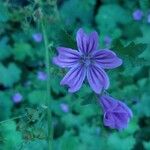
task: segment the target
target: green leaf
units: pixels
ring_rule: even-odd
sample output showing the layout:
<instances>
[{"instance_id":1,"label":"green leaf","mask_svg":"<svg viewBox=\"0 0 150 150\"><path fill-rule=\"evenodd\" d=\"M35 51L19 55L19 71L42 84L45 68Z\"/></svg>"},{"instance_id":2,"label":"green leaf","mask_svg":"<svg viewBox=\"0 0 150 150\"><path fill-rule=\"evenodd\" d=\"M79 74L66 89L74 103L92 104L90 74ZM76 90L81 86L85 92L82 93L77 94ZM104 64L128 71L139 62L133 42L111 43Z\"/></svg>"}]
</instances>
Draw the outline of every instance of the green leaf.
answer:
<instances>
[{"instance_id":1,"label":"green leaf","mask_svg":"<svg viewBox=\"0 0 150 150\"><path fill-rule=\"evenodd\" d=\"M94 116L98 114L99 114L99 106L98 106L95 104L89 104L87 105L81 106L80 110L81 108L80 113L83 115L81 116L85 118L83 119L88 118Z\"/></svg>"},{"instance_id":2,"label":"green leaf","mask_svg":"<svg viewBox=\"0 0 150 150\"><path fill-rule=\"evenodd\" d=\"M128 126L125 131L128 133L126 134L134 134L135 132L135 131L139 130L138 119L134 117L130 122L128 125Z\"/></svg>"},{"instance_id":3,"label":"green leaf","mask_svg":"<svg viewBox=\"0 0 150 150\"><path fill-rule=\"evenodd\" d=\"M59 32L56 32L60 34L58 35L60 36L56 37L58 43L61 43L59 44L65 47L66 46L67 47L76 48L76 43L72 35L71 35L66 31L60 28L60 27L61 26L57 27L61 29L57 31Z\"/></svg>"},{"instance_id":4,"label":"green leaf","mask_svg":"<svg viewBox=\"0 0 150 150\"><path fill-rule=\"evenodd\" d=\"M140 28L142 28L142 32L143 36L136 39L136 42L139 43L146 43L147 45L147 47L140 56L140 58L142 58L148 61L149 62L149 66L150 64L149 59L150 61L150 54L149 56L150 50L150 43L149 45L150 41L150 37L149 39L150 35L149 25L148 27L148 25L144 25Z\"/></svg>"},{"instance_id":5,"label":"green leaf","mask_svg":"<svg viewBox=\"0 0 150 150\"><path fill-rule=\"evenodd\" d=\"M141 98L139 103L135 106L135 111L138 115L139 116L145 116L150 117L150 108L149 110L150 103L150 99L149 101L150 94L145 94L147 93L143 94Z\"/></svg>"},{"instance_id":6,"label":"green leaf","mask_svg":"<svg viewBox=\"0 0 150 150\"><path fill-rule=\"evenodd\" d=\"M89 149L96 150L100 150L101 146L100 140L101 142L101 140L98 133L97 134L97 129L99 129L92 126L88 126L87 124L84 124L80 129L80 133L79 138L82 142L85 148L84 148L85 150ZM82 150L82 148L80 149Z\"/></svg>"},{"instance_id":7,"label":"green leaf","mask_svg":"<svg viewBox=\"0 0 150 150\"><path fill-rule=\"evenodd\" d=\"M24 143L23 150L32 150L30 149L35 150L46 150L47 146L47 142L45 140L41 140L37 139L37 140L30 141L25 144Z\"/></svg>"},{"instance_id":8,"label":"green leaf","mask_svg":"<svg viewBox=\"0 0 150 150\"><path fill-rule=\"evenodd\" d=\"M64 150L77 150L79 145L79 142L77 137L69 136L65 137L64 137L61 144L61 149Z\"/></svg>"},{"instance_id":9,"label":"green leaf","mask_svg":"<svg viewBox=\"0 0 150 150\"><path fill-rule=\"evenodd\" d=\"M119 98L120 99L130 99L128 100L134 99L134 98L139 96L140 95L139 91L140 91L138 86L134 85L136 84L131 84L127 83L126 87L124 84L126 83L122 84L125 86L121 89L118 89L117 92L115 90L113 93L114 96Z\"/></svg>"},{"instance_id":10,"label":"green leaf","mask_svg":"<svg viewBox=\"0 0 150 150\"><path fill-rule=\"evenodd\" d=\"M106 5L102 5L99 9L98 13L96 17L96 22L98 25L99 30L102 34L111 35L111 37L116 38L121 36L122 32L119 27L118 24L126 24L130 22L131 20L131 18L127 11L122 7L116 4L108 4ZM116 34L117 32L117 36Z\"/></svg>"},{"instance_id":11,"label":"green leaf","mask_svg":"<svg viewBox=\"0 0 150 150\"><path fill-rule=\"evenodd\" d=\"M9 67L6 67L2 64L0 62L0 75L1 73L0 83L7 87L9 87L14 86L12 85L20 80L21 70L13 63L11 63L7 66Z\"/></svg>"},{"instance_id":12,"label":"green leaf","mask_svg":"<svg viewBox=\"0 0 150 150\"><path fill-rule=\"evenodd\" d=\"M83 124L84 119L83 121L83 117L82 119L81 116L76 116L72 114L66 114L66 115L62 117L62 122L67 126L65 127L79 126L82 122Z\"/></svg>"},{"instance_id":13,"label":"green leaf","mask_svg":"<svg viewBox=\"0 0 150 150\"><path fill-rule=\"evenodd\" d=\"M145 150L150 150L150 142L145 142L143 143L144 145Z\"/></svg>"},{"instance_id":14,"label":"green leaf","mask_svg":"<svg viewBox=\"0 0 150 150\"><path fill-rule=\"evenodd\" d=\"M142 37L137 38L136 42L139 43L145 43L149 44L150 42L150 37L149 39L150 35L149 25L143 25L142 27L141 25Z\"/></svg>"},{"instance_id":15,"label":"green leaf","mask_svg":"<svg viewBox=\"0 0 150 150\"><path fill-rule=\"evenodd\" d=\"M120 136L116 133L114 133L112 134L107 138L108 150L131 150L133 147L135 143L135 139L131 136L128 136L125 138L118 137Z\"/></svg>"},{"instance_id":16,"label":"green leaf","mask_svg":"<svg viewBox=\"0 0 150 150\"><path fill-rule=\"evenodd\" d=\"M127 41L132 41L137 38L140 37L142 37L141 25L136 22L131 21L131 22L125 25L122 30L123 30L123 37L125 37L129 40ZM141 43L140 41L139 43Z\"/></svg>"},{"instance_id":17,"label":"green leaf","mask_svg":"<svg viewBox=\"0 0 150 150\"><path fill-rule=\"evenodd\" d=\"M9 38L5 37L1 39L0 44L0 60L3 60L7 58L11 55L11 49L9 45L7 44L8 40L8 39Z\"/></svg>"},{"instance_id":18,"label":"green leaf","mask_svg":"<svg viewBox=\"0 0 150 150\"><path fill-rule=\"evenodd\" d=\"M12 106L12 102L10 98L6 92L0 92L0 106L1 110L0 108L0 114L4 114L2 115L0 115L0 120L2 121L6 119L8 119L11 114L11 110L13 105Z\"/></svg>"},{"instance_id":19,"label":"green leaf","mask_svg":"<svg viewBox=\"0 0 150 150\"><path fill-rule=\"evenodd\" d=\"M12 51L14 56L16 60L20 61L24 61L27 56L32 57L33 56L33 52L31 47L32 46L27 43L22 43L24 42L20 43L15 43L15 45L13 51Z\"/></svg>"},{"instance_id":20,"label":"green leaf","mask_svg":"<svg viewBox=\"0 0 150 150\"><path fill-rule=\"evenodd\" d=\"M136 57L143 52L146 48L146 44L141 44L143 43L137 44L136 44L133 42L132 42L126 46L125 46L120 42L122 41L117 41L114 43L114 47L113 50L115 50L119 55L127 57L131 59L135 59L135 57Z\"/></svg>"},{"instance_id":21,"label":"green leaf","mask_svg":"<svg viewBox=\"0 0 150 150\"><path fill-rule=\"evenodd\" d=\"M144 10L148 10L150 7L150 0L139 0L140 7Z\"/></svg>"},{"instance_id":22,"label":"green leaf","mask_svg":"<svg viewBox=\"0 0 150 150\"><path fill-rule=\"evenodd\" d=\"M68 25L75 23L77 20L78 19L82 22L87 24L91 22L93 18L93 14L94 6L96 2L95 0L85 0L79 1L81 0L77 0L71 1L73 0L69 0L65 2L62 6L60 12L61 15ZM69 15L67 14L71 14L71 16Z\"/></svg>"},{"instance_id":23,"label":"green leaf","mask_svg":"<svg viewBox=\"0 0 150 150\"><path fill-rule=\"evenodd\" d=\"M33 90L30 94L29 92L28 99L31 104L44 104L45 102L46 95L46 91L42 90Z\"/></svg>"},{"instance_id":24,"label":"green leaf","mask_svg":"<svg viewBox=\"0 0 150 150\"><path fill-rule=\"evenodd\" d=\"M143 43L136 44L133 42L130 43L126 46L124 46L120 40L116 40L113 45L113 48L112 48L116 53L117 55L121 55L120 56L123 60L124 69L122 73L123 73L123 75L127 76L131 76L138 72L142 65L143 66L148 64L147 60L143 59L145 58L140 58L139 55L143 53L146 48L147 45L145 44L141 44Z\"/></svg>"},{"instance_id":25,"label":"green leaf","mask_svg":"<svg viewBox=\"0 0 150 150\"><path fill-rule=\"evenodd\" d=\"M50 84L51 84L51 87L54 93L55 92L56 94L59 94L59 93L65 93L65 87L60 85L60 81L62 80L57 76L56 75L51 75L51 77L53 80L51 80ZM63 75L63 74L62 74ZM63 77L63 76L62 77Z\"/></svg>"},{"instance_id":26,"label":"green leaf","mask_svg":"<svg viewBox=\"0 0 150 150\"><path fill-rule=\"evenodd\" d=\"M8 21L9 17L9 13L6 5L3 4L5 3L0 2L0 22L4 22Z\"/></svg>"},{"instance_id":27,"label":"green leaf","mask_svg":"<svg viewBox=\"0 0 150 150\"><path fill-rule=\"evenodd\" d=\"M150 54L149 56L150 50L150 44L148 44L146 49L139 57L147 61L147 64L150 65L150 60L149 62L150 58Z\"/></svg>"},{"instance_id":28,"label":"green leaf","mask_svg":"<svg viewBox=\"0 0 150 150\"><path fill-rule=\"evenodd\" d=\"M1 132L3 137L5 138L4 143L4 149L10 150L15 149L17 149L22 143L22 134L20 132L16 131L16 125L14 121L8 121L8 122L1 124L1 127L0 128L2 132Z\"/></svg>"}]
</instances>

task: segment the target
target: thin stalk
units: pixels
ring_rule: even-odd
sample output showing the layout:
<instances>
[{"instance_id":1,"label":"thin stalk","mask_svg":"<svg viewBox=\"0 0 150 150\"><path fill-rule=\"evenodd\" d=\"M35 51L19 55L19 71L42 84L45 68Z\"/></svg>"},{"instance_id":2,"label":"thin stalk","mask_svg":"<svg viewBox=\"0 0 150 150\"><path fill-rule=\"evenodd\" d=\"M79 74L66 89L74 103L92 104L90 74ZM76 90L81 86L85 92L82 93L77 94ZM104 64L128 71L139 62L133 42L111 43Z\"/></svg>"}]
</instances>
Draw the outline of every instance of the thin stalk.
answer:
<instances>
[{"instance_id":1,"label":"thin stalk","mask_svg":"<svg viewBox=\"0 0 150 150\"><path fill-rule=\"evenodd\" d=\"M47 35L46 33L44 23L42 18L41 21L43 35L45 50L45 62L46 66L47 78L47 86L46 84L47 88L46 101L47 111L47 115L48 131L47 141L48 143L48 150L52 150L53 136L52 120L51 105L51 101L50 86L50 59L49 55L48 42Z\"/></svg>"},{"instance_id":2,"label":"thin stalk","mask_svg":"<svg viewBox=\"0 0 150 150\"><path fill-rule=\"evenodd\" d=\"M26 116L25 114L24 116L20 116L11 118L6 120L0 121L0 125L1 124L14 120L22 118Z\"/></svg>"}]
</instances>

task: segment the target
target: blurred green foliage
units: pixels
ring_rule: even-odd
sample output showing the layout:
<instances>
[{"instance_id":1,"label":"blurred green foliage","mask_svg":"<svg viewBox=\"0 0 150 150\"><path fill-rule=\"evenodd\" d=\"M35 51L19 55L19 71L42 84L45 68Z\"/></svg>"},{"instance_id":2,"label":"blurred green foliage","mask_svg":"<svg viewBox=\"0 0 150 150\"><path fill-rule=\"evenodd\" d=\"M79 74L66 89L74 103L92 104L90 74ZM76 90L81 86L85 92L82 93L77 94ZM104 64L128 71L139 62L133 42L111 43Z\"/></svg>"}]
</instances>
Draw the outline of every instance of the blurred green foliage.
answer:
<instances>
[{"instance_id":1,"label":"blurred green foliage","mask_svg":"<svg viewBox=\"0 0 150 150\"><path fill-rule=\"evenodd\" d=\"M115 97L124 101L132 109L134 117L129 124L128 128L120 132L103 127L102 115L102 111L95 96L86 84L76 94L69 94L65 87L60 86L60 81L66 73L52 64L50 69L51 75L51 92L54 133L54 149L57 150L144 150L150 150L150 62L150 25L147 21L147 16L149 12L150 4L150 0L107 0L103 1L97 0L59 0L57 5L44 3L44 6L35 0L25 1L27 0L20 1L16 0L14 1L1 1L0 4L0 150L47 150L46 134L47 128L45 114L46 109L45 102L46 80L39 80L38 75L38 71L45 71L45 64L43 40L37 43L33 38L33 34L41 32L40 19L40 12L44 9L45 16L48 24L46 29L49 41L53 51L50 52L50 63L56 52L55 47L59 45L69 47L76 48L75 37L76 32L79 27L83 27L88 31L97 30L99 37L100 48L107 48L104 40L106 36L110 36L112 42L108 47L115 51L123 60L123 65L117 69L108 72L110 77L111 85L108 91ZM144 17L139 21L133 20L132 13L137 9L141 9L144 13ZM23 97L21 103L15 104L12 98L15 92L20 92ZM62 102L68 105L69 111L65 113L61 107Z\"/></svg>"}]
</instances>

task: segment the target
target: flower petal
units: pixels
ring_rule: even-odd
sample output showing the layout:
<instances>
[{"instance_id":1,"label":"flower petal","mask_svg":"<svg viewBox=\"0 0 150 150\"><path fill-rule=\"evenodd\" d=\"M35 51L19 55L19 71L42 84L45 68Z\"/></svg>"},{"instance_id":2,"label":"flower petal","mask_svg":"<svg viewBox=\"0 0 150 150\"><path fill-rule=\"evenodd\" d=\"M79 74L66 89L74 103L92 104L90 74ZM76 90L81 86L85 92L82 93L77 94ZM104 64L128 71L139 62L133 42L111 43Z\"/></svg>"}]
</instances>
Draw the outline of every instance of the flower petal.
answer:
<instances>
[{"instance_id":1,"label":"flower petal","mask_svg":"<svg viewBox=\"0 0 150 150\"><path fill-rule=\"evenodd\" d=\"M115 113L120 113L124 114L122 113L127 113L129 118L132 118L133 115L132 112L126 104L108 95L105 95L101 96L99 101L104 111L111 111Z\"/></svg>"},{"instance_id":2,"label":"flower petal","mask_svg":"<svg viewBox=\"0 0 150 150\"><path fill-rule=\"evenodd\" d=\"M105 69L112 69L117 67L121 65L122 64L122 60L119 58L117 56L113 51L105 49L97 51L93 54L93 56L94 57L96 64Z\"/></svg>"},{"instance_id":3,"label":"flower petal","mask_svg":"<svg viewBox=\"0 0 150 150\"><path fill-rule=\"evenodd\" d=\"M104 118L103 119L104 125L110 127L111 128L115 128L115 121L113 115L114 114L108 113L104 113Z\"/></svg>"},{"instance_id":4,"label":"flower petal","mask_svg":"<svg viewBox=\"0 0 150 150\"><path fill-rule=\"evenodd\" d=\"M98 67L93 65L94 66L90 66L87 70L87 78L89 83L91 87L95 92L99 94L103 88L106 89L108 89L109 85L109 79L107 75L103 69L99 68Z\"/></svg>"},{"instance_id":5,"label":"flower petal","mask_svg":"<svg viewBox=\"0 0 150 150\"><path fill-rule=\"evenodd\" d=\"M84 54L89 54L97 49L98 45L98 35L96 31L95 33L95 31L89 34L89 35L85 33L83 29L81 28L77 31L77 34L76 38L77 44L79 51L80 51Z\"/></svg>"},{"instance_id":6,"label":"flower petal","mask_svg":"<svg viewBox=\"0 0 150 150\"><path fill-rule=\"evenodd\" d=\"M62 47L58 47L57 50L59 54L58 56L53 58L53 60L54 64L55 64L63 68L68 67L72 67L76 65L76 63L77 65L80 57L80 53L76 50L75 50L68 48Z\"/></svg>"},{"instance_id":7,"label":"flower petal","mask_svg":"<svg viewBox=\"0 0 150 150\"><path fill-rule=\"evenodd\" d=\"M131 110L132 109L128 109L130 108L124 103L120 101L118 101L118 105L117 108L118 112L124 112L122 111L127 112L129 118L132 118L133 114Z\"/></svg>"},{"instance_id":8,"label":"flower petal","mask_svg":"<svg viewBox=\"0 0 150 150\"><path fill-rule=\"evenodd\" d=\"M102 95L104 96L101 96L99 101L102 107L105 112L110 110L114 110L112 109L116 108L117 104L118 105L117 101L113 98L107 95Z\"/></svg>"},{"instance_id":9,"label":"flower petal","mask_svg":"<svg viewBox=\"0 0 150 150\"><path fill-rule=\"evenodd\" d=\"M115 113L114 112L113 117L115 121L115 128L119 130L126 128L128 124L129 120L129 118L127 114L125 113Z\"/></svg>"},{"instance_id":10,"label":"flower petal","mask_svg":"<svg viewBox=\"0 0 150 150\"><path fill-rule=\"evenodd\" d=\"M86 71L84 67L80 65L76 65L76 66L70 69L69 71L62 80L61 83L61 85L68 85L69 87L69 92L75 92L80 89L84 80L86 75Z\"/></svg>"}]
</instances>

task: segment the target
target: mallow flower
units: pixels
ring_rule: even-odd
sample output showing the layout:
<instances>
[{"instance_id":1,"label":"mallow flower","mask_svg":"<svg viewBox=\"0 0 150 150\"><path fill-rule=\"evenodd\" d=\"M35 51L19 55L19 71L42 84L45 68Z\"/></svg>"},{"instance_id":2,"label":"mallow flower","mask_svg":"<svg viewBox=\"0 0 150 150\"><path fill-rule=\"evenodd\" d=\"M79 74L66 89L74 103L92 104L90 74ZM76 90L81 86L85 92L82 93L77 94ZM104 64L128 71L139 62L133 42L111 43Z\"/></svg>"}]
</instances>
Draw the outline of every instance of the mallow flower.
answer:
<instances>
[{"instance_id":1,"label":"mallow flower","mask_svg":"<svg viewBox=\"0 0 150 150\"><path fill-rule=\"evenodd\" d=\"M132 112L130 108L128 108L128 106L124 103L107 95L103 95L101 96L99 101L102 107L104 113L104 117L103 119L104 125L113 129L116 129L121 130L127 127L127 126L129 122L132 117Z\"/></svg>"},{"instance_id":2,"label":"mallow flower","mask_svg":"<svg viewBox=\"0 0 150 150\"><path fill-rule=\"evenodd\" d=\"M41 33L34 33L32 36L33 40L38 43L40 43L42 41L43 37Z\"/></svg>"},{"instance_id":3,"label":"mallow flower","mask_svg":"<svg viewBox=\"0 0 150 150\"><path fill-rule=\"evenodd\" d=\"M39 80L43 80L43 81L47 79L47 74L46 73L42 71L38 71L37 76L37 77Z\"/></svg>"},{"instance_id":4,"label":"mallow flower","mask_svg":"<svg viewBox=\"0 0 150 150\"><path fill-rule=\"evenodd\" d=\"M61 82L61 85L67 85L69 88L69 92L74 92L78 91L81 87L84 81L86 78L94 92L99 93L100 93L102 89L108 89L109 85L109 80L108 76L104 70L105 69L112 69L117 67L121 65L123 61L119 58L117 56L114 52L108 49L98 49L98 35L95 31L89 34L86 34L82 28L77 31L76 39L77 43L77 49L79 50L75 50L70 48L62 47L58 47L57 50L59 54L59 55L53 59L53 62L60 67L64 68L68 68L70 69Z\"/></svg>"},{"instance_id":5,"label":"mallow flower","mask_svg":"<svg viewBox=\"0 0 150 150\"><path fill-rule=\"evenodd\" d=\"M143 15L143 14L142 10L138 9L134 11L132 15L133 15L133 19L137 21L140 21L142 19Z\"/></svg>"},{"instance_id":6,"label":"mallow flower","mask_svg":"<svg viewBox=\"0 0 150 150\"><path fill-rule=\"evenodd\" d=\"M68 104L64 103L61 103L60 106L61 110L66 113L69 112L69 108Z\"/></svg>"},{"instance_id":7,"label":"mallow flower","mask_svg":"<svg viewBox=\"0 0 150 150\"><path fill-rule=\"evenodd\" d=\"M150 12L147 17L147 22L150 23Z\"/></svg>"},{"instance_id":8,"label":"mallow flower","mask_svg":"<svg viewBox=\"0 0 150 150\"><path fill-rule=\"evenodd\" d=\"M23 97L21 93L17 92L13 94L12 99L14 103L20 103L22 101Z\"/></svg>"}]
</instances>

